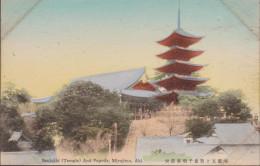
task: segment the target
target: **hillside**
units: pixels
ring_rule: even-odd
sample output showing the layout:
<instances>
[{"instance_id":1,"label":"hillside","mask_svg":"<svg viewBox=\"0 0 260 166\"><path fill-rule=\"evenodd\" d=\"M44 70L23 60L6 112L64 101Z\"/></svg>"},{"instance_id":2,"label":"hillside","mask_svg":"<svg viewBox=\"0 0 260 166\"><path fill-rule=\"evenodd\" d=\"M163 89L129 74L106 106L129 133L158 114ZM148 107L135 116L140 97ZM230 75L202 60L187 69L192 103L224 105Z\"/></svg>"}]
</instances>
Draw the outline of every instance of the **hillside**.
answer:
<instances>
[{"instance_id":1,"label":"hillside","mask_svg":"<svg viewBox=\"0 0 260 166\"><path fill-rule=\"evenodd\" d=\"M136 143L137 137L148 136L170 136L170 128L172 128L171 135L172 136L180 135L184 133L185 133L185 121L188 119L192 118L192 115L189 109L185 109L181 107L175 107L173 108L163 109L160 111L156 112L152 118L151 119L137 120L133 120L131 124L128 136L126 140L126 143L124 147L120 152L108 154L107 158L108 160L115 159L121 159L130 160L134 161L135 157Z\"/></svg>"}]
</instances>

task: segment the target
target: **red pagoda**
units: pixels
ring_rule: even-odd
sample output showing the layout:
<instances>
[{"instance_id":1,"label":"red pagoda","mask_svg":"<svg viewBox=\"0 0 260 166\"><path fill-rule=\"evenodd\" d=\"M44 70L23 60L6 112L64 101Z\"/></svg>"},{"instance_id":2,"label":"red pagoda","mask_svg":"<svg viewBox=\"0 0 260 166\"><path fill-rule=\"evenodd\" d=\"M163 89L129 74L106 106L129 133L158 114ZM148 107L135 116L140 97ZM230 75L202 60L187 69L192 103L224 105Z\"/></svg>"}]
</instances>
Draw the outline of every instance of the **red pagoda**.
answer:
<instances>
[{"instance_id":1,"label":"red pagoda","mask_svg":"<svg viewBox=\"0 0 260 166\"><path fill-rule=\"evenodd\" d=\"M168 76L162 79L153 81L150 81L147 83L138 82L132 89L139 90L146 90L155 91L155 89L159 90L161 86L164 88L164 92L162 92L155 96L155 98L165 101L169 104L172 103L176 104L179 100L177 98L179 94L187 94L197 96L206 96L212 93L200 93L196 92L196 86L205 82L208 79L204 79L190 76L192 73L201 69L206 65L193 64L189 62L191 58L198 56L204 52L200 50L188 49L189 46L196 43L202 39L202 37L196 36L186 32L180 27L180 5L179 3L178 16L178 29L174 30L172 34L166 38L162 40L157 42L157 43L170 48L167 52L157 55L157 57L168 61L166 65L156 68L155 70L165 73Z\"/></svg>"}]
</instances>

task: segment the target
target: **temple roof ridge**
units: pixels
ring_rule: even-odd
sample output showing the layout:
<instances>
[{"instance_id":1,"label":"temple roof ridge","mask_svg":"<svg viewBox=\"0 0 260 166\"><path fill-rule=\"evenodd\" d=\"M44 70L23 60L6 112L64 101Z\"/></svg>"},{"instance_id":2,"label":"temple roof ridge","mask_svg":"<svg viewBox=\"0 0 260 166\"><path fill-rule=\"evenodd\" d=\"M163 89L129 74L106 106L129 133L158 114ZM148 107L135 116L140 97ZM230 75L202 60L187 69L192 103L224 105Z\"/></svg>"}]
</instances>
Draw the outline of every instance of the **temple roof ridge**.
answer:
<instances>
[{"instance_id":1,"label":"temple roof ridge","mask_svg":"<svg viewBox=\"0 0 260 166\"><path fill-rule=\"evenodd\" d=\"M90 78L95 77L105 76L117 74L125 72L134 71L140 71L142 74L143 75L146 69L146 67L141 67L143 68L132 69L120 71L112 72L108 73L98 74L88 76L75 78L71 79L70 83L71 81L71 83L75 81L82 80L86 78Z\"/></svg>"}]
</instances>

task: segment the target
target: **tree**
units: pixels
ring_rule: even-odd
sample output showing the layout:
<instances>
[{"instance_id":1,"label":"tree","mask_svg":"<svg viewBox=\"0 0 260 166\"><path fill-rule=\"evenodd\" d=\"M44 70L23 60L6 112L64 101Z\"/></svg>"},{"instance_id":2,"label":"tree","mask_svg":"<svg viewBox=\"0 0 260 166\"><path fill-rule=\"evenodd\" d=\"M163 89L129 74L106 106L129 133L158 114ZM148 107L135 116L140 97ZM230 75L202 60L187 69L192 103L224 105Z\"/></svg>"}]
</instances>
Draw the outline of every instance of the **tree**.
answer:
<instances>
[{"instance_id":1,"label":"tree","mask_svg":"<svg viewBox=\"0 0 260 166\"><path fill-rule=\"evenodd\" d=\"M209 98L210 97L212 96L199 97L190 95L183 95L181 94L179 95L178 96L179 105L184 106L194 107L196 105L205 99ZM197 86L196 88L199 93L201 93L214 92L216 95L217 91L217 90L209 86Z\"/></svg>"},{"instance_id":2,"label":"tree","mask_svg":"<svg viewBox=\"0 0 260 166\"><path fill-rule=\"evenodd\" d=\"M224 92L219 95L219 102L221 107L223 108L227 115L232 115L236 117L240 117L240 119L245 120L248 118L252 117L251 116L250 112L251 110L248 105L248 104L244 102L244 96L241 90L229 90L225 92Z\"/></svg>"},{"instance_id":3,"label":"tree","mask_svg":"<svg viewBox=\"0 0 260 166\"><path fill-rule=\"evenodd\" d=\"M18 142L16 141L9 141L5 143L2 149L2 151L10 152L19 151L20 151L20 148L18 146Z\"/></svg>"},{"instance_id":4,"label":"tree","mask_svg":"<svg viewBox=\"0 0 260 166\"><path fill-rule=\"evenodd\" d=\"M3 126L2 119L0 119L1 120L0 124L1 122L0 127L0 151L5 151L6 147L5 147L8 142L9 139L11 135L10 130L9 132L7 128Z\"/></svg>"},{"instance_id":5,"label":"tree","mask_svg":"<svg viewBox=\"0 0 260 166\"><path fill-rule=\"evenodd\" d=\"M185 123L186 130L187 132L191 132L192 137L194 138L198 138L203 136L208 135L211 130L212 127L211 127L210 123L206 122L201 121L203 120L197 119L193 119L191 120L187 120Z\"/></svg>"},{"instance_id":6,"label":"tree","mask_svg":"<svg viewBox=\"0 0 260 166\"><path fill-rule=\"evenodd\" d=\"M28 93L25 89L7 89L5 90L4 90L2 94L3 94L3 96L1 102L6 104L11 105L18 106L18 104L25 103L30 101L30 95Z\"/></svg>"},{"instance_id":7,"label":"tree","mask_svg":"<svg viewBox=\"0 0 260 166\"><path fill-rule=\"evenodd\" d=\"M180 94L179 96L178 94L178 101L179 105L184 106L193 107L202 99L200 98L195 96L189 95L184 95Z\"/></svg>"},{"instance_id":8,"label":"tree","mask_svg":"<svg viewBox=\"0 0 260 166\"><path fill-rule=\"evenodd\" d=\"M8 142L9 139L13 131L20 131L25 128L24 122L23 119L19 113L19 109L18 106L19 104L28 102L30 98L28 93L23 89L14 89L10 88L3 91L3 94L1 98L0 110L0 146L1 150L17 150L17 146L12 142Z\"/></svg>"},{"instance_id":9,"label":"tree","mask_svg":"<svg viewBox=\"0 0 260 166\"><path fill-rule=\"evenodd\" d=\"M196 89L198 92L203 93L210 92L214 92L216 94L218 92L217 89L213 88L209 86L201 85L202 86L197 86Z\"/></svg>"},{"instance_id":10,"label":"tree","mask_svg":"<svg viewBox=\"0 0 260 166\"><path fill-rule=\"evenodd\" d=\"M50 150L54 149L54 142L52 138L50 133L52 132L49 131L45 128L42 129L38 131L37 132L34 139L34 148L39 151L41 152L45 150Z\"/></svg>"},{"instance_id":11,"label":"tree","mask_svg":"<svg viewBox=\"0 0 260 166\"><path fill-rule=\"evenodd\" d=\"M152 80L158 80L163 78L168 74L161 72L155 71L154 75L155 76L150 79Z\"/></svg>"},{"instance_id":12,"label":"tree","mask_svg":"<svg viewBox=\"0 0 260 166\"><path fill-rule=\"evenodd\" d=\"M79 141L81 140L86 141L89 137L89 139L94 137L90 135L97 133L95 129L102 129L106 128L112 130L114 122L118 124L118 133L124 137L126 136L129 127L130 117L130 112L128 105L123 103L120 105L118 97L116 93L112 93L104 89L98 85L90 82L79 81L75 82L64 88L54 96L52 101L42 106L37 110L38 128L45 128L49 123L56 122L58 129L66 139L70 139L75 141ZM90 129L93 131L87 135L82 135L82 131L85 131L86 128ZM118 145L123 145L123 139L118 140Z\"/></svg>"},{"instance_id":13,"label":"tree","mask_svg":"<svg viewBox=\"0 0 260 166\"><path fill-rule=\"evenodd\" d=\"M182 124L181 123L183 122L181 122L183 118L183 112L172 104L170 105L169 105L167 113L167 117L166 117L165 121L169 135L170 136L172 136L172 134L178 134L178 130L181 129Z\"/></svg>"},{"instance_id":14,"label":"tree","mask_svg":"<svg viewBox=\"0 0 260 166\"><path fill-rule=\"evenodd\" d=\"M219 106L218 101L219 100L215 97L209 97L203 100L201 100L194 106L193 110L195 113L197 115L201 117L207 117L205 116L212 117L218 117L220 114Z\"/></svg>"}]
</instances>

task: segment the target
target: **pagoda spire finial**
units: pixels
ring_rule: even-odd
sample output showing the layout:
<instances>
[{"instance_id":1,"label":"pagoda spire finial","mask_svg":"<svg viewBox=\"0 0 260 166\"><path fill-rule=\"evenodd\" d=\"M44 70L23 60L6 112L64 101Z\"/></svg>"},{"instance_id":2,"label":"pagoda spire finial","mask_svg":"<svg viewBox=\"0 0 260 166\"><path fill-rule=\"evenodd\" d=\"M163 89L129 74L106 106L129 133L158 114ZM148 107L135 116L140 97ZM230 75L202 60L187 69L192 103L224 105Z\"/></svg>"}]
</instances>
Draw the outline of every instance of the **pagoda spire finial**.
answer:
<instances>
[{"instance_id":1,"label":"pagoda spire finial","mask_svg":"<svg viewBox=\"0 0 260 166\"><path fill-rule=\"evenodd\" d=\"M179 0L179 4L178 13L178 30L180 27L180 0Z\"/></svg>"}]
</instances>

